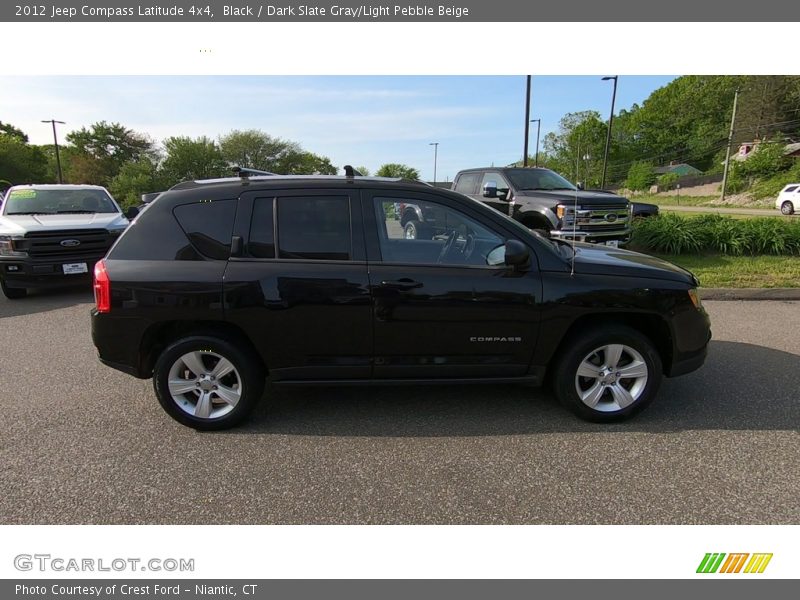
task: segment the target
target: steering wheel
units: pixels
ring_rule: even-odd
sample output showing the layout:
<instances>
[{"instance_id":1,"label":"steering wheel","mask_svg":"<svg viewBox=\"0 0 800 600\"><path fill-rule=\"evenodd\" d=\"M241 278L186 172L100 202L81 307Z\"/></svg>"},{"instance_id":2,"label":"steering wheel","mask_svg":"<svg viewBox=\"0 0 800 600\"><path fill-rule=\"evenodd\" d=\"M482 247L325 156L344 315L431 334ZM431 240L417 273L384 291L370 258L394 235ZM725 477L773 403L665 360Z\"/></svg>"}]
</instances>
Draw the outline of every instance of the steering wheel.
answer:
<instances>
[{"instance_id":1,"label":"steering wheel","mask_svg":"<svg viewBox=\"0 0 800 600\"><path fill-rule=\"evenodd\" d=\"M446 258L449 254L454 246L456 240L458 236L457 232L453 229L448 235L448 236L437 259L437 264L441 264Z\"/></svg>"},{"instance_id":2,"label":"steering wheel","mask_svg":"<svg viewBox=\"0 0 800 600\"><path fill-rule=\"evenodd\" d=\"M475 237L472 233L468 233L466 237L464 248L462 250L462 254L464 263L468 263L475 249L476 245L475 241Z\"/></svg>"}]
</instances>

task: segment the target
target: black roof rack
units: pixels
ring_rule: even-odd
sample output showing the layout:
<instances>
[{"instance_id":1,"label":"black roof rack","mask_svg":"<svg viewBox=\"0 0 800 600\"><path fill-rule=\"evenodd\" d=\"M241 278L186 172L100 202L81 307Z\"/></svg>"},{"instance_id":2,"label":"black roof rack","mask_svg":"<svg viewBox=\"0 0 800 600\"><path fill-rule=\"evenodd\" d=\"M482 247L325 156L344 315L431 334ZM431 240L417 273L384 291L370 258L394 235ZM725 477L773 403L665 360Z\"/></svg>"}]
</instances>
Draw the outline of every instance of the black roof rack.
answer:
<instances>
[{"instance_id":1,"label":"black roof rack","mask_svg":"<svg viewBox=\"0 0 800 600\"><path fill-rule=\"evenodd\" d=\"M241 178L245 178L253 176L274 176L277 174L261 170L246 168L244 168L237 166L232 167L232 171Z\"/></svg>"}]
</instances>

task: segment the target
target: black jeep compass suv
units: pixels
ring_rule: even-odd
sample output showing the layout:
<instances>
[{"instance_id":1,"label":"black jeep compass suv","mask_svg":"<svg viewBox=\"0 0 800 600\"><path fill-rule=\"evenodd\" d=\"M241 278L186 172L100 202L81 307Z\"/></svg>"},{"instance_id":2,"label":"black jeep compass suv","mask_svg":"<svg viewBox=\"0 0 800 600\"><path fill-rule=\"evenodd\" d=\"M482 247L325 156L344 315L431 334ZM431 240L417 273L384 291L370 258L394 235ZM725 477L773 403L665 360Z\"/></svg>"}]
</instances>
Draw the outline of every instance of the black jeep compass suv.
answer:
<instances>
[{"instance_id":1,"label":"black jeep compass suv","mask_svg":"<svg viewBox=\"0 0 800 600\"><path fill-rule=\"evenodd\" d=\"M301 384L550 382L559 400L584 419L609 421L634 415L655 397L662 377L685 374L702 366L710 337L709 322L696 293L697 281L691 273L660 259L614 248L546 239L475 199L408 180L357 177L287 176L244 176L236 178L182 183L164 193L142 212L96 267L92 334L101 362L139 378L153 378L156 395L164 409L179 422L198 429L221 429L238 424L261 398L267 375L277 385ZM406 239L397 206L411 203L441 215L446 230L433 239Z\"/></svg>"}]
</instances>

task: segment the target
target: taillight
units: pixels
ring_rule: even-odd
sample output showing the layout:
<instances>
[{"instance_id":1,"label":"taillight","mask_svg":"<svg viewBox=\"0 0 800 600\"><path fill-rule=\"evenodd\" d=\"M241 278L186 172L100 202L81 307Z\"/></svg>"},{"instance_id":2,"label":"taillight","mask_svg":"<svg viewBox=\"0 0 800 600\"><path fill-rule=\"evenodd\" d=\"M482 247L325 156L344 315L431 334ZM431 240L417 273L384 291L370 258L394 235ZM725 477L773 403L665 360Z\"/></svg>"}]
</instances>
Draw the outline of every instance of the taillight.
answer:
<instances>
[{"instance_id":1,"label":"taillight","mask_svg":"<svg viewBox=\"0 0 800 600\"><path fill-rule=\"evenodd\" d=\"M110 280L106 269L104 260L101 260L96 263L94 270L94 292L97 312L102 313L109 313L111 308L110 291Z\"/></svg>"}]
</instances>

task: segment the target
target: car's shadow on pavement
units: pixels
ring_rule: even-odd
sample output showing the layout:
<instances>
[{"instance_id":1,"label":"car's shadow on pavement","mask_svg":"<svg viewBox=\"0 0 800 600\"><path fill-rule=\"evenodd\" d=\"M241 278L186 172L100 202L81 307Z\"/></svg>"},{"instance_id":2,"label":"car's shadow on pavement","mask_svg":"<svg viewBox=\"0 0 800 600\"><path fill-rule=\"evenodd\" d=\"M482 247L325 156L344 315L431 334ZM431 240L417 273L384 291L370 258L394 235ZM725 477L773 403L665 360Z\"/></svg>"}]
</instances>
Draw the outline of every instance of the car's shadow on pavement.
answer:
<instances>
[{"instance_id":1,"label":"car's shadow on pavement","mask_svg":"<svg viewBox=\"0 0 800 600\"><path fill-rule=\"evenodd\" d=\"M555 432L638 432L657 433L690 430L797 430L800 426L800 356L751 344L713 341L706 364L697 372L674 379L665 379L659 394L651 406L628 422L602 425L584 422L562 408L547 390L512 385L359 387L339 388L282 388L269 384L264 400L245 425L227 433L232 434L270 434L328 436L363 436L430 437L518 435Z\"/></svg>"},{"instance_id":2,"label":"car's shadow on pavement","mask_svg":"<svg viewBox=\"0 0 800 600\"><path fill-rule=\"evenodd\" d=\"M61 288L29 290L27 297L21 299L9 300L0 294L0 319L41 313L71 307L79 304L90 303L94 302L91 284L85 284Z\"/></svg>"}]
</instances>

